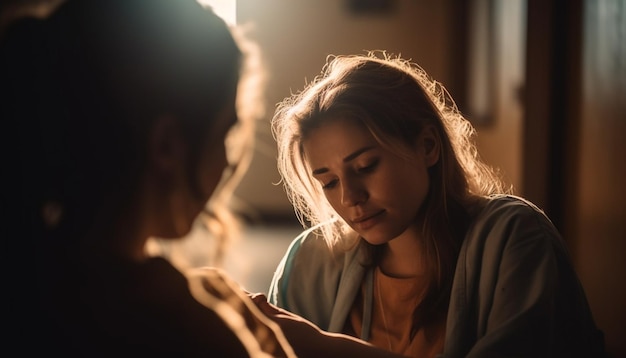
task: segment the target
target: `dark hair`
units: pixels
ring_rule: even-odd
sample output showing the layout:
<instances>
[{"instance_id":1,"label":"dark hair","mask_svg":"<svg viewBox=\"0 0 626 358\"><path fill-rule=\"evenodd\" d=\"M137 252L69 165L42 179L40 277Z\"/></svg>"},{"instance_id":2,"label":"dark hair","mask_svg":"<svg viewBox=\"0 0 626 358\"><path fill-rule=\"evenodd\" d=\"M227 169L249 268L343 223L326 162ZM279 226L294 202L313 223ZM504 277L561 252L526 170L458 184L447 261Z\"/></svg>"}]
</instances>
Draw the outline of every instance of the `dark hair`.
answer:
<instances>
[{"instance_id":1,"label":"dark hair","mask_svg":"<svg viewBox=\"0 0 626 358\"><path fill-rule=\"evenodd\" d=\"M122 208L134 193L145 164L144 144L154 119L159 115L172 114L178 118L191 148L190 153L197 155L211 128L212 120L236 90L239 77L241 53L227 26L221 18L192 0L68 0L46 19L24 19L17 22L4 34L0 57L1 65L0 81L4 97L2 115L4 121L16 126L19 140L16 169L12 172L20 181L17 202L28 227L35 228L35 236L62 237L66 240L76 239L90 225L97 211L108 205ZM192 156L188 170L195 173L198 159ZM197 188L198 183L193 182L191 188Z\"/></svg>"},{"instance_id":2,"label":"dark hair","mask_svg":"<svg viewBox=\"0 0 626 358\"><path fill-rule=\"evenodd\" d=\"M304 225L306 220L312 225L335 222L331 225L321 225L320 229L331 247L344 246L351 247L358 242L347 224L339 218L325 198L320 186L311 176L305 161L302 144L310 132L326 121L342 118L351 118L362 124L382 146L401 156L410 155L407 150L426 125L434 127L440 148L439 161L429 169L430 183L429 193L420 211L423 220L424 252L429 280L429 288L425 297L415 311L413 333L438 315L446 313L458 250L466 230L471 207L483 196L503 191L503 185L496 173L479 159L473 140L474 128L461 114L442 85L433 80L417 64L382 53L373 52L366 55L340 56L330 57L321 74L301 92L286 99L280 104L272 122L273 132L278 143L278 166L286 191ZM367 265L377 265L381 247L370 245L360 240L370 253Z\"/></svg>"}]
</instances>

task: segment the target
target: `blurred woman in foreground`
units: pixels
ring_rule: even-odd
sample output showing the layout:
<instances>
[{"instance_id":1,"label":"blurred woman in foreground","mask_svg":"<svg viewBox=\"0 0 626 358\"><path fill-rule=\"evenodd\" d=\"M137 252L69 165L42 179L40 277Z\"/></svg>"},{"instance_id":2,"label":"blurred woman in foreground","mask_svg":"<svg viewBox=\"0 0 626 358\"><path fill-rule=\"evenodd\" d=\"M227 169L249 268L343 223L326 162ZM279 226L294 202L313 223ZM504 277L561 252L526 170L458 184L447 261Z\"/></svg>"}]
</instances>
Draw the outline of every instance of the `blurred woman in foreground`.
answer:
<instances>
[{"instance_id":1,"label":"blurred woman in foreground","mask_svg":"<svg viewBox=\"0 0 626 358\"><path fill-rule=\"evenodd\" d=\"M148 238L179 239L187 234L200 212L216 220L216 206L224 189L237 174L242 142L234 140L249 124L238 119L236 101L243 57L226 24L211 11L190 0L68 0L45 19L27 18L14 23L3 35L0 57L0 81L4 97L1 113L6 132L17 138L15 149L4 155L16 162L9 172L16 180L10 203L17 218L9 224L21 230L19 256L24 263L34 255L35 306L28 306L19 322L28 330L12 330L39 343L20 347L70 356L231 356L345 356L347 351L363 356L383 357L392 355L349 337L326 334L308 322L261 302L261 306L271 317L264 315L240 287L217 270L178 271L165 259L147 255L145 246ZM22 283L30 292L15 291L28 298L33 286L31 277Z\"/></svg>"}]
</instances>

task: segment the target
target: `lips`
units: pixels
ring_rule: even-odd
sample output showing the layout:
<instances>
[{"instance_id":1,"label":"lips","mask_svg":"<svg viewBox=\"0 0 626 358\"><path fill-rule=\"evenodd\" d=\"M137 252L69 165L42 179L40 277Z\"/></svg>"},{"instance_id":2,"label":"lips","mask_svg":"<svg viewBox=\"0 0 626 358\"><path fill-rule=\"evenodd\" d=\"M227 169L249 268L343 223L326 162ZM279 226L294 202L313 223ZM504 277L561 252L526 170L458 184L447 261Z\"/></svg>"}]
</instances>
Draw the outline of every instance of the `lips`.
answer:
<instances>
[{"instance_id":1,"label":"lips","mask_svg":"<svg viewBox=\"0 0 626 358\"><path fill-rule=\"evenodd\" d=\"M380 210L380 211L369 214L363 215L353 219L350 221L355 225L362 225L372 221L377 218L382 214L384 213L384 210Z\"/></svg>"}]
</instances>

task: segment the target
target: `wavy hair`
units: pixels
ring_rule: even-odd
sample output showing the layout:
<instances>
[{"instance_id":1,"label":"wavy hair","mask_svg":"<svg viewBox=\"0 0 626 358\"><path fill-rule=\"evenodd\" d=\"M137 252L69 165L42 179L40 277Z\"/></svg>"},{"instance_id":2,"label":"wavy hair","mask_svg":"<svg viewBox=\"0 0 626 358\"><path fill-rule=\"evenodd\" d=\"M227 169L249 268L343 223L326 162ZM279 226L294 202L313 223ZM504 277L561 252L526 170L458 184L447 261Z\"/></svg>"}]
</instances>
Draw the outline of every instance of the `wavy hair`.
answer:
<instances>
[{"instance_id":1,"label":"wavy hair","mask_svg":"<svg viewBox=\"0 0 626 358\"><path fill-rule=\"evenodd\" d=\"M319 225L321 234L331 249L350 247L359 242L369 248L371 260L365 264L376 265L382 250L357 239L348 225L336 213L326 199L320 186L312 177L303 152L302 143L312 131L323 123L338 118L352 118L364 125L381 146L400 156L410 156L409 148L425 126L434 126L441 150L439 161L429 169L430 185L427 197L421 209L424 255L429 279L429 288L425 299L416 310L414 329L446 310L458 251L467 227L472 208L485 196L506 191L498 173L480 159L474 142L475 130L469 121L465 119L444 87L432 78L418 65L407 60L380 52L370 52L365 55L329 56L321 73L300 92L287 98L279 104L272 121L272 130L278 146L278 169L286 192L301 223L305 226Z\"/></svg>"}]
</instances>

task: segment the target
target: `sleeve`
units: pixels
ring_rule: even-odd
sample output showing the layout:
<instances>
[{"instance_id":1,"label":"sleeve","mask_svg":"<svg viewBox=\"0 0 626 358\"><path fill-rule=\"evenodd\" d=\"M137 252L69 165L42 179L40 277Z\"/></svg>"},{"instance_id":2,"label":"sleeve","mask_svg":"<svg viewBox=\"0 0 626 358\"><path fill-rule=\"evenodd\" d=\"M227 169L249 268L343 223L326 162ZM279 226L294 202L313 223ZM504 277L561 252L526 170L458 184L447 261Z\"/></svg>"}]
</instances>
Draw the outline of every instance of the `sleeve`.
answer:
<instances>
[{"instance_id":1,"label":"sleeve","mask_svg":"<svg viewBox=\"0 0 626 358\"><path fill-rule=\"evenodd\" d=\"M290 275L292 271L293 265L296 255L300 248L303 240L307 237L307 232L304 232L293 240L277 267L272 278L268 293L268 301L273 304L284 309L291 311L286 299Z\"/></svg>"},{"instance_id":2,"label":"sleeve","mask_svg":"<svg viewBox=\"0 0 626 358\"><path fill-rule=\"evenodd\" d=\"M345 252L333 252L319 232L315 231L316 227L312 227L301 234L291 244L276 270L268 291L268 301L273 304L307 319L324 330L328 330L336 303L346 257Z\"/></svg>"},{"instance_id":3,"label":"sleeve","mask_svg":"<svg viewBox=\"0 0 626 358\"><path fill-rule=\"evenodd\" d=\"M491 245L489 239L485 249L485 265L481 273L481 280L479 284L479 294L482 298L478 323L478 333L480 337L467 357L501 356L511 354L519 356L547 356L548 341L551 334L551 309L557 281L557 269L550 238L534 216L519 214L503 228L498 227L490 235L502 235L502 240L498 240L500 245Z\"/></svg>"},{"instance_id":4,"label":"sleeve","mask_svg":"<svg viewBox=\"0 0 626 358\"><path fill-rule=\"evenodd\" d=\"M583 339L591 331L586 328L592 326L591 316L582 289L572 266L565 246L557 230L542 212L527 203L514 204L500 209L485 226L488 231L481 259L473 263L480 266L477 298L477 340L466 357L524 357L587 356L573 348L580 343L575 338Z\"/></svg>"}]
</instances>

